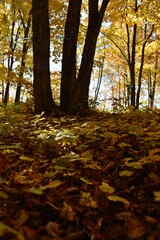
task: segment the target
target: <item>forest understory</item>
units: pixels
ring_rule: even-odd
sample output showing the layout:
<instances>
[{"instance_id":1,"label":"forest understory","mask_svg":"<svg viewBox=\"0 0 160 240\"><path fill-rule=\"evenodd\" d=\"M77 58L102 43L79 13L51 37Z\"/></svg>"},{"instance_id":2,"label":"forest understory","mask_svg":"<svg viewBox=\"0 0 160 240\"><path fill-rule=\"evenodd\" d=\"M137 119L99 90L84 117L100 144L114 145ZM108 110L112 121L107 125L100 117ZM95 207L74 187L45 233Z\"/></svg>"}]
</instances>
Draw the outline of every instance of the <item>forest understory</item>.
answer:
<instances>
[{"instance_id":1,"label":"forest understory","mask_svg":"<svg viewBox=\"0 0 160 240\"><path fill-rule=\"evenodd\" d=\"M45 117L43 114L34 116L13 112L7 112L0 117L0 240L7 240L102 240L128 240L132 239L145 240L160 240L160 118L160 111L147 112L137 111L118 114L92 112L89 116L82 117L78 116L56 118L52 116Z\"/></svg>"}]
</instances>

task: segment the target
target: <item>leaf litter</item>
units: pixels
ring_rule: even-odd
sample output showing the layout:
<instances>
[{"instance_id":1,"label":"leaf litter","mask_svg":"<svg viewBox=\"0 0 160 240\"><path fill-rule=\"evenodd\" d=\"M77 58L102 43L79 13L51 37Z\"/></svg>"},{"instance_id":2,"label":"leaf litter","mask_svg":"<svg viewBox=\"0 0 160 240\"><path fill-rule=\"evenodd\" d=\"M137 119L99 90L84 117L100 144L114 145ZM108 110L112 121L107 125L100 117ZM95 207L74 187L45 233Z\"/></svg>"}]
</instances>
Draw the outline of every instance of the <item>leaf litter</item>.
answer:
<instances>
[{"instance_id":1,"label":"leaf litter","mask_svg":"<svg viewBox=\"0 0 160 240\"><path fill-rule=\"evenodd\" d=\"M93 113L88 116L82 117L78 116L73 118L64 116L60 118L40 116L27 116L23 121L15 119L7 123L7 129L4 121L1 122L0 149L0 240L33 240L90 239L94 240L103 239L116 240L139 239L156 240L160 235L160 210L159 206L160 196L160 117L159 111L151 112L134 111L119 114L101 113Z\"/></svg>"}]
</instances>

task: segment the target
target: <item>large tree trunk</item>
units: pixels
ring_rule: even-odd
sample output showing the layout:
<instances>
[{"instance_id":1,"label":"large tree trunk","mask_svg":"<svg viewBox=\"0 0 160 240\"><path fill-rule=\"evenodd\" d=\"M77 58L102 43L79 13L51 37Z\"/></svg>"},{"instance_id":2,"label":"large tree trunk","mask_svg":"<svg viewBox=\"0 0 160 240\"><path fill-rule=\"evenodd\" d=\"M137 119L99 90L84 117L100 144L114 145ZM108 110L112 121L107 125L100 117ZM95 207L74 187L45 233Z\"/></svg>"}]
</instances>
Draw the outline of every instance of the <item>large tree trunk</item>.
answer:
<instances>
[{"instance_id":1,"label":"large tree trunk","mask_svg":"<svg viewBox=\"0 0 160 240\"><path fill-rule=\"evenodd\" d=\"M108 4L110 0L103 0L99 11L98 4L99 0L89 0L89 20L87 32L83 51L81 63L77 79L76 77L76 54L78 35L79 32L80 16L82 0L70 0L69 2L67 18L65 28L65 34L63 48L62 72L61 91L61 108L64 112L69 113L73 113L74 107L79 108L83 107L88 108L88 99L90 79L92 70L95 52L97 40L104 14Z\"/></svg>"},{"instance_id":2,"label":"large tree trunk","mask_svg":"<svg viewBox=\"0 0 160 240\"><path fill-rule=\"evenodd\" d=\"M91 74L93 65L96 46L97 40L101 26L104 14L106 10L109 0L103 0L100 10L98 10L98 0L89 0L89 22L86 36L85 43L83 51L81 64L80 67L76 86L75 93L75 102L74 104L81 107L88 108L89 87L90 83Z\"/></svg>"},{"instance_id":3,"label":"large tree trunk","mask_svg":"<svg viewBox=\"0 0 160 240\"><path fill-rule=\"evenodd\" d=\"M33 85L34 95L35 113L39 115L42 111L46 113L49 113L53 111L53 107L54 103L53 101L51 88L50 81L50 70L49 66L50 52L50 34L49 27L48 4L48 0L33 0L32 3L32 10L33 32L33 50L34 72L34 78Z\"/></svg>"},{"instance_id":4,"label":"large tree trunk","mask_svg":"<svg viewBox=\"0 0 160 240\"><path fill-rule=\"evenodd\" d=\"M62 71L61 88L61 109L65 112L69 113L73 111L74 103L74 99L73 98L74 94L74 90L76 79L76 56L77 44L79 29L80 20L80 16L82 0L70 0L69 2L68 11L65 28L65 33L63 47Z\"/></svg>"}]
</instances>

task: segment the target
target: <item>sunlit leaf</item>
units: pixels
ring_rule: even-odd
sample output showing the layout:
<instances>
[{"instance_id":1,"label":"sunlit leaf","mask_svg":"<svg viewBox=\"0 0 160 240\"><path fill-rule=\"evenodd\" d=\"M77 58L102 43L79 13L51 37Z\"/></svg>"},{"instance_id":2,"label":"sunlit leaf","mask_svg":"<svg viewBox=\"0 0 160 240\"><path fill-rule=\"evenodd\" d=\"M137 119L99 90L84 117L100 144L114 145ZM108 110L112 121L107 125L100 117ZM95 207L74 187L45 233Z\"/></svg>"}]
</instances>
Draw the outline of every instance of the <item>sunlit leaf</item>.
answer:
<instances>
[{"instance_id":1,"label":"sunlit leaf","mask_svg":"<svg viewBox=\"0 0 160 240\"><path fill-rule=\"evenodd\" d=\"M160 201L160 191L156 191L155 193L154 191L154 200L156 201Z\"/></svg>"},{"instance_id":2,"label":"sunlit leaf","mask_svg":"<svg viewBox=\"0 0 160 240\"><path fill-rule=\"evenodd\" d=\"M108 193L114 193L114 191L115 191L113 187L111 187L108 183L102 182L102 184L103 185L99 186L102 191Z\"/></svg>"},{"instance_id":3,"label":"sunlit leaf","mask_svg":"<svg viewBox=\"0 0 160 240\"><path fill-rule=\"evenodd\" d=\"M62 183L63 185L63 182L59 180L56 180L49 182L49 184L45 186L42 186L41 189L44 190L50 188L55 188L61 185Z\"/></svg>"},{"instance_id":4,"label":"sunlit leaf","mask_svg":"<svg viewBox=\"0 0 160 240\"><path fill-rule=\"evenodd\" d=\"M119 176L123 177L124 176L128 177L132 176L134 172L133 171L125 170L120 172L119 171Z\"/></svg>"},{"instance_id":5,"label":"sunlit leaf","mask_svg":"<svg viewBox=\"0 0 160 240\"><path fill-rule=\"evenodd\" d=\"M134 161L136 162L125 162L125 166L134 168L135 169L142 169L143 167L143 163L139 161Z\"/></svg>"},{"instance_id":6,"label":"sunlit leaf","mask_svg":"<svg viewBox=\"0 0 160 240\"><path fill-rule=\"evenodd\" d=\"M23 155L22 155L18 158L20 158L20 160L28 161L32 161L35 160L31 157Z\"/></svg>"},{"instance_id":7,"label":"sunlit leaf","mask_svg":"<svg viewBox=\"0 0 160 240\"><path fill-rule=\"evenodd\" d=\"M34 188L25 189L25 191L38 195L41 195L43 192L41 188L36 188L32 187Z\"/></svg>"},{"instance_id":8,"label":"sunlit leaf","mask_svg":"<svg viewBox=\"0 0 160 240\"><path fill-rule=\"evenodd\" d=\"M81 197L79 202L81 206L86 206L94 208L98 207L97 206L97 201L94 200L89 192L81 192Z\"/></svg>"},{"instance_id":9,"label":"sunlit leaf","mask_svg":"<svg viewBox=\"0 0 160 240\"><path fill-rule=\"evenodd\" d=\"M127 205L130 205L129 201L124 198L114 195L106 197L111 201L118 202L116 201L121 202Z\"/></svg>"},{"instance_id":10,"label":"sunlit leaf","mask_svg":"<svg viewBox=\"0 0 160 240\"><path fill-rule=\"evenodd\" d=\"M131 147L131 145L127 143L123 142L119 143L118 145L120 148Z\"/></svg>"},{"instance_id":11,"label":"sunlit leaf","mask_svg":"<svg viewBox=\"0 0 160 240\"><path fill-rule=\"evenodd\" d=\"M91 185L93 183L88 180L88 179L81 177L80 178L81 180L87 184Z\"/></svg>"}]
</instances>

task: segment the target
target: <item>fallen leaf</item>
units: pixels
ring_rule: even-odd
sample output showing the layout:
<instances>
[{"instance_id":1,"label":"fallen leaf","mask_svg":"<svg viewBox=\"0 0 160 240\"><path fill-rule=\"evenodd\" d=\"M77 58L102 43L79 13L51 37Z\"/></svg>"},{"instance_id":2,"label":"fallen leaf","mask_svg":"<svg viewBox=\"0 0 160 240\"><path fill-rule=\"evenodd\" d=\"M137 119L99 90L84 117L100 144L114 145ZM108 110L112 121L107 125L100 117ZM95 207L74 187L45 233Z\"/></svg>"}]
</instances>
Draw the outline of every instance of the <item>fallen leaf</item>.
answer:
<instances>
[{"instance_id":1,"label":"fallen leaf","mask_svg":"<svg viewBox=\"0 0 160 240\"><path fill-rule=\"evenodd\" d=\"M0 192L0 198L7 199L9 196L5 193L1 191Z\"/></svg>"},{"instance_id":2,"label":"fallen leaf","mask_svg":"<svg viewBox=\"0 0 160 240\"><path fill-rule=\"evenodd\" d=\"M125 221L125 226L127 234L131 239L134 239L142 237L146 232L146 228L144 226L136 217L133 213L129 212L121 212L123 213L116 214L117 218Z\"/></svg>"},{"instance_id":3,"label":"fallen leaf","mask_svg":"<svg viewBox=\"0 0 160 240\"><path fill-rule=\"evenodd\" d=\"M108 183L102 182L102 184L103 185L99 186L102 191L108 193L113 193L115 191L113 187L111 187Z\"/></svg>"},{"instance_id":4,"label":"fallen leaf","mask_svg":"<svg viewBox=\"0 0 160 240\"><path fill-rule=\"evenodd\" d=\"M47 232L49 236L56 238L60 235L60 225L55 222L50 222L52 221L48 222L48 223L44 228Z\"/></svg>"},{"instance_id":5,"label":"fallen leaf","mask_svg":"<svg viewBox=\"0 0 160 240\"><path fill-rule=\"evenodd\" d=\"M75 217L75 213L72 207L66 203L64 201L63 206L63 207L60 214L60 218L64 219L65 221L69 221L70 222L74 221Z\"/></svg>"},{"instance_id":6,"label":"fallen leaf","mask_svg":"<svg viewBox=\"0 0 160 240\"><path fill-rule=\"evenodd\" d=\"M8 232L14 235L15 235L17 240L25 240L25 237L20 233L7 225L2 222L0 222L0 235L1 237L6 236L4 235Z\"/></svg>"},{"instance_id":7,"label":"fallen leaf","mask_svg":"<svg viewBox=\"0 0 160 240\"><path fill-rule=\"evenodd\" d=\"M0 152L0 173L6 172L8 168L8 164L9 162L7 157L4 153Z\"/></svg>"},{"instance_id":8,"label":"fallen leaf","mask_svg":"<svg viewBox=\"0 0 160 240\"><path fill-rule=\"evenodd\" d=\"M38 188L36 188L32 187L34 188L25 189L25 191L35 194L40 195L43 193L42 189Z\"/></svg>"},{"instance_id":9,"label":"fallen leaf","mask_svg":"<svg viewBox=\"0 0 160 240\"><path fill-rule=\"evenodd\" d=\"M154 194L154 200L156 201L160 201L160 191L155 191Z\"/></svg>"},{"instance_id":10,"label":"fallen leaf","mask_svg":"<svg viewBox=\"0 0 160 240\"><path fill-rule=\"evenodd\" d=\"M134 172L133 171L125 170L120 172L119 173L120 178L121 177L125 176L129 177L133 175Z\"/></svg>"},{"instance_id":11,"label":"fallen leaf","mask_svg":"<svg viewBox=\"0 0 160 240\"><path fill-rule=\"evenodd\" d=\"M44 186L41 186L41 189L44 190L46 189L55 188L61 185L62 183L63 185L63 182L59 180L56 180L49 182L49 184Z\"/></svg>"},{"instance_id":12,"label":"fallen leaf","mask_svg":"<svg viewBox=\"0 0 160 240\"><path fill-rule=\"evenodd\" d=\"M130 205L130 203L127 199L114 195L106 197L111 201L118 202L116 201L121 202L127 205Z\"/></svg>"}]
</instances>

